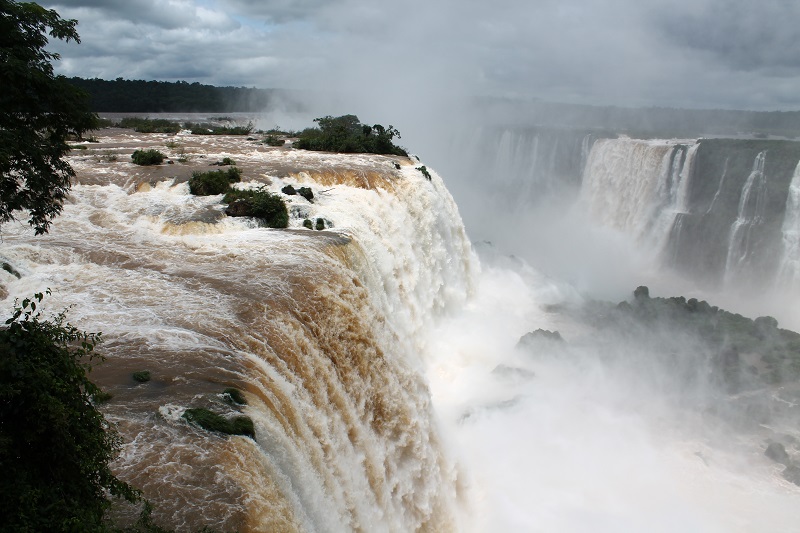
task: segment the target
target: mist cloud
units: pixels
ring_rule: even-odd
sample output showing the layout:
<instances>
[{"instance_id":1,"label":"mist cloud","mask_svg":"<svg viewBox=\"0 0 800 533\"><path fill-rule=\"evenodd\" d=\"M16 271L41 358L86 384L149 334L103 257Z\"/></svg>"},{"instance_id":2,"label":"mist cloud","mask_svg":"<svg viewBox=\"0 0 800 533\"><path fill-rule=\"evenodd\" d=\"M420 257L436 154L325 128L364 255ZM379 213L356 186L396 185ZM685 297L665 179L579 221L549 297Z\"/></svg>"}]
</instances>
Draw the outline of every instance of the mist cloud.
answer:
<instances>
[{"instance_id":1,"label":"mist cloud","mask_svg":"<svg viewBox=\"0 0 800 533\"><path fill-rule=\"evenodd\" d=\"M539 1L506 0L492 3L471 1L421 2L377 4L363 0L250 1L246 0L139 0L111 4L95 0L61 0L45 3L67 17L78 18L83 45L54 45L65 59L59 67L62 74L112 79L117 77L190 81L220 85L337 90L358 94L354 101L392 97L425 102L434 107L448 101L454 93L507 96L607 105L766 109L800 108L800 30L796 27L800 6L776 0L760 2L709 0L654 1L614 0L602 3L583 0Z\"/></svg>"}]
</instances>

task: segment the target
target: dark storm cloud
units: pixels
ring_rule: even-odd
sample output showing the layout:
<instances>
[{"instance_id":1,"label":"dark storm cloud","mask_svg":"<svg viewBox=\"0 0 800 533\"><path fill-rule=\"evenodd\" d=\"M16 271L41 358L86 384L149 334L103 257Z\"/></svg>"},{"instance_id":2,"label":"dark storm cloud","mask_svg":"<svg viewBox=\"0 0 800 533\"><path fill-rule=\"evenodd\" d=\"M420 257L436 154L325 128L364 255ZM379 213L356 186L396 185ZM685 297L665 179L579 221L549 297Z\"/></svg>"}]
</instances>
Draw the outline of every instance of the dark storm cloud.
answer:
<instances>
[{"instance_id":1,"label":"dark storm cloud","mask_svg":"<svg viewBox=\"0 0 800 533\"><path fill-rule=\"evenodd\" d=\"M582 103L768 109L800 106L800 36L794 22L800 19L800 3L775 0L755 2L740 0L582 0L410 1L381 3L365 0L138 0L106 3L98 0L61 0L51 4L66 16L78 19L83 45L58 48L64 58L60 70L70 75L177 79L193 74L189 80L215 84L336 90L355 95L359 101L397 99L427 106L463 93L527 97Z\"/></svg>"}]
</instances>

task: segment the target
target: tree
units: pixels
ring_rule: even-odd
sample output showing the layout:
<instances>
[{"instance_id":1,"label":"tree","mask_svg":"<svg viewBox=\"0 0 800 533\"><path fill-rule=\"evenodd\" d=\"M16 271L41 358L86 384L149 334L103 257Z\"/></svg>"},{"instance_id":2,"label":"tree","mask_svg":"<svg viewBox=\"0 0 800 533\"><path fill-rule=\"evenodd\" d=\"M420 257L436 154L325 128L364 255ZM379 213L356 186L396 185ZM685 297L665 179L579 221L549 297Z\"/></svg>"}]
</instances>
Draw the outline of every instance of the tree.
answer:
<instances>
[{"instance_id":1,"label":"tree","mask_svg":"<svg viewBox=\"0 0 800 533\"><path fill-rule=\"evenodd\" d=\"M65 321L64 313L43 321L37 307L44 295L40 293L15 305L14 312L0 331L0 487L0 511L5 531L104 531L103 516L111 501L108 494L134 502L140 499L139 493L113 475L108 465L119 449L120 439L94 405L93 398L101 392L86 376L97 356L93 350L101 335L82 332Z\"/></svg>"},{"instance_id":2,"label":"tree","mask_svg":"<svg viewBox=\"0 0 800 533\"><path fill-rule=\"evenodd\" d=\"M3 89L0 93L0 224L15 219L14 211L25 209L29 212L29 222L37 235L47 232L53 218L60 213L74 172L64 158L69 150L67 141L97 127L97 115L89 111L87 94L70 84L64 76L55 76L51 62L60 59L58 54L45 50L49 35L59 40L80 42L76 28L77 20L63 20L56 11L46 9L35 3L23 3L12 0L0 0L0 69L3 79Z\"/></svg>"},{"instance_id":3,"label":"tree","mask_svg":"<svg viewBox=\"0 0 800 533\"><path fill-rule=\"evenodd\" d=\"M316 150L347 153L365 153L388 154L403 156L409 155L405 150L393 144L393 137L400 138L399 131L392 126L386 128L379 124L372 126L361 124L357 116L353 115L344 115L339 117L326 116L313 120L320 125L316 128L308 128L303 131L293 146L300 149Z\"/></svg>"}]
</instances>

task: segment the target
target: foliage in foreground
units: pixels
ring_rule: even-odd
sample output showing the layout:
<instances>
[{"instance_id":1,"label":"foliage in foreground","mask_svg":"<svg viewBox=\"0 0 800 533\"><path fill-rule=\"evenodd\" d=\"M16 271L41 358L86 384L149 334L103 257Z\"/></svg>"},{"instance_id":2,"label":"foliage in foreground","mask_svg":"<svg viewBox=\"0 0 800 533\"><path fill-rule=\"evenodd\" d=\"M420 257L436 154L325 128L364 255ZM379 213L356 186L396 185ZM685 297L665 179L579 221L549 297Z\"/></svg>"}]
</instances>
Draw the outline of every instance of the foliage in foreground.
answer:
<instances>
[{"instance_id":1,"label":"foliage in foreground","mask_svg":"<svg viewBox=\"0 0 800 533\"><path fill-rule=\"evenodd\" d=\"M47 232L53 218L60 213L74 172L64 158L69 150L67 139L81 138L84 133L97 127L97 116L89 111L87 95L72 85L62 76L55 76L51 62L59 59L58 54L46 50L49 35L60 40L81 42L75 28L77 21L61 19L56 11L46 9L34 3L22 3L11 0L0 0L0 69L3 89L0 93L0 224L15 219L14 211L28 210L28 221L37 235Z\"/></svg>"},{"instance_id":2,"label":"foliage in foreground","mask_svg":"<svg viewBox=\"0 0 800 533\"><path fill-rule=\"evenodd\" d=\"M391 125L387 128L378 124L372 126L361 124L357 116L353 115L346 115L338 117L327 116L313 120L319 125L315 128L308 128L301 133L298 140L294 142L293 146L300 149L348 153L368 153L407 156L407 152L393 143L393 138L400 138L400 132Z\"/></svg>"},{"instance_id":3,"label":"foliage in foreground","mask_svg":"<svg viewBox=\"0 0 800 533\"><path fill-rule=\"evenodd\" d=\"M288 228L288 211L284 201L279 195L273 194L262 188L252 190L231 190L224 195L223 202L229 204L226 212L229 216L252 217L259 219L263 225L272 228Z\"/></svg>"},{"instance_id":4,"label":"foliage in foreground","mask_svg":"<svg viewBox=\"0 0 800 533\"><path fill-rule=\"evenodd\" d=\"M241 171L235 167L231 167L224 171L222 170L204 172L194 171L189 181L190 194L204 196L222 194L228 192L232 183L237 183L241 181Z\"/></svg>"},{"instance_id":5,"label":"foliage in foreground","mask_svg":"<svg viewBox=\"0 0 800 533\"><path fill-rule=\"evenodd\" d=\"M120 438L94 405L93 398L102 392L86 377L92 362L99 357L93 350L101 335L82 332L66 322L64 312L48 320L42 320L37 308L44 296L39 293L15 305L14 312L0 331L0 464L4 465L0 483L0 514L3 518L3 527L13 531L103 531L103 514L111 504L109 494L133 502L140 501L139 493L113 475L108 465L119 450Z\"/></svg>"}]
</instances>

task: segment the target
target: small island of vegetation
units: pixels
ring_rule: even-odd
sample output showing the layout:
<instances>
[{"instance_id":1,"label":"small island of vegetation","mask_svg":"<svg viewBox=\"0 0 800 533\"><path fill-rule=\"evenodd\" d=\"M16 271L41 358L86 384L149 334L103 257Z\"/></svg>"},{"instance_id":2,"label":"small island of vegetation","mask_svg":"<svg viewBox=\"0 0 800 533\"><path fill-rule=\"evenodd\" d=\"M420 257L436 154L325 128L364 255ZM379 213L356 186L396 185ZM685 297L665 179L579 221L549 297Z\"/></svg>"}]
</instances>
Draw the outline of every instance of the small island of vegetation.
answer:
<instances>
[{"instance_id":1,"label":"small island of vegetation","mask_svg":"<svg viewBox=\"0 0 800 533\"><path fill-rule=\"evenodd\" d=\"M298 139L292 146L299 149L346 153L368 153L389 155L408 156L407 151L391 142L395 137L400 138L400 132L391 125L387 128L379 124L371 126L362 124L356 115L344 115L339 117L327 116L313 120L319 127L309 128L302 131Z\"/></svg>"}]
</instances>

